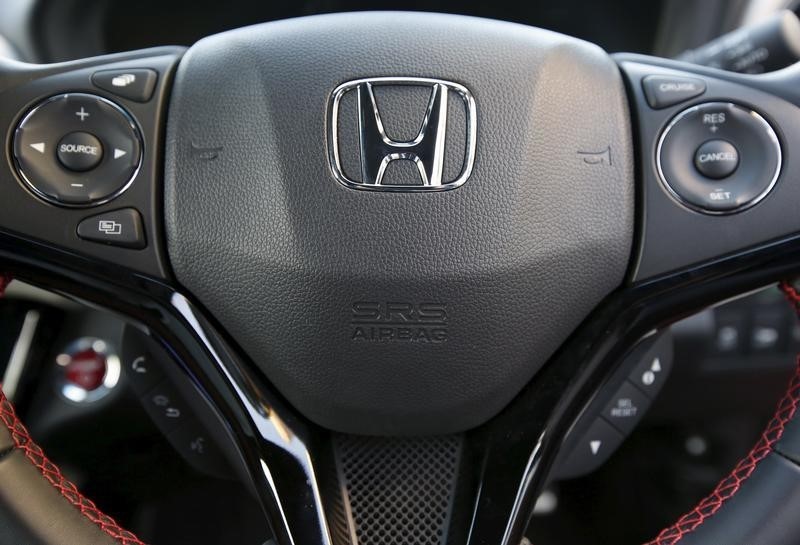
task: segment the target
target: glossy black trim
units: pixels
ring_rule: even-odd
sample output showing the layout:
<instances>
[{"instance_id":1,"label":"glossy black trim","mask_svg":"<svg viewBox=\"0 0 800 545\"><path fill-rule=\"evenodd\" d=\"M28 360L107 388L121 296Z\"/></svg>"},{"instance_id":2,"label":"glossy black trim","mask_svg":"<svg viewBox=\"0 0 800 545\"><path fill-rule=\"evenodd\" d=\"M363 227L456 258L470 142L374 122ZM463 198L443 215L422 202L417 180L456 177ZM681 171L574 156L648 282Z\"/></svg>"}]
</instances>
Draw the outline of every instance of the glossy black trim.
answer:
<instances>
[{"instance_id":1,"label":"glossy black trim","mask_svg":"<svg viewBox=\"0 0 800 545\"><path fill-rule=\"evenodd\" d=\"M330 460L329 434L295 412L204 310L176 287L162 280L0 229L0 269L36 285L121 314L161 341L229 426L253 488L280 545L331 544L326 512L336 498L327 497L319 472ZM517 545L523 536L536 498L547 482L549 470L560 453L567 432L611 375L628 350L648 333L720 301L800 273L800 237L794 235L622 288L608 297L571 336L553 358L500 414L465 436L477 470L463 479L474 497L471 517L456 517L455 521L469 520L468 528L460 527L450 534L464 535L467 545Z\"/></svg>"},{"instance_id":2,"label":"glossy black trim","mask_svg":"<svg viewBox=\"0 0 800 545\"><path fill-rule=\"evenodd\" d=\"M471 477L475 498L467 544L517 545L524 533L535 499L544 486L567 431L610 375L627 350L650 331L723 300L800 273L800 237L791 237L638 285L627 287L612 295L586 320L547 366L502 413L466 436L470 448L482 462L474 465L480 470ZM189 299L161 281L5 233L0 233L0 268L36 285L122 314L165 343L195 383L230 426L258 497L280 545L331 543L323 508L327 503L317 484L317 470L325 462L328 434L292 411L250 362L234 351L214 324Z\"/></svg>"},{"instance_id":3,"label":"glossy black trim","mask_svg":"<svg viewBox=\"0 0 800 545\"><path fill-rule=\"evenodd\" d=\"M318 543L326 545L330 543L327 527L322 511L313 458L307 444L319 430L313 430L277 397L272 398L269 393L273 391L250 365L246 364L189 300L160 280L4 232L0 232L0 269L38 286L70 297L93 307L99 307L119 313L163 343L202 393L228 424L251 480L251 484L280 545Z\"/></svg>"},{"instance_id":4,"label":"glossy black trim","mask_svg":"<svg viewBox=\"0 0 800 545\"><path fill-rule=\"evenodd\" d=\"M800 273L800 236L794 236L734 254L685 270L624 288L608 297L582 324L541 372L502 413L473 434L487 446L487 456L469 545L488 544L517 545L530 519L535 500L548 482L549 471L558 455L566 433L610 377L628 350L651 331L661 328L719 302ZM498 533L504 510L509 513L503 534Z\"/></svg>"}]
</instances>

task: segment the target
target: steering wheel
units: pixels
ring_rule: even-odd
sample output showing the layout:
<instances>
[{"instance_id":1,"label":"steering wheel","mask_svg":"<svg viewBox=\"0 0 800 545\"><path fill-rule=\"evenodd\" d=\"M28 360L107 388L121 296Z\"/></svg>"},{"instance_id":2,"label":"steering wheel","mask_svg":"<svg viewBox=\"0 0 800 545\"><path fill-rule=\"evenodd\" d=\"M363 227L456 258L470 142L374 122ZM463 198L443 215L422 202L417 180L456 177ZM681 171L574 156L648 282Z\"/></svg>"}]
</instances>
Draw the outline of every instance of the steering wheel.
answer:
<instances>
[{"instance_id":1,"label":"steering wheel","mask_svg":"<svg viewBox=\"0 0 800 545\"><path fill-rule=\"evenodd\" d=\"M0 61L0 124L5 130L5 160L0 163L0 271L122 315L165 353L224 426L224 441L260 503L278 545L422 544L515 545L520 544L536 498L550 478L583 470L607 449L594 433L621 440L623 432L602 410L608 396L624 386L647 398L661 383L668 357L650 358L669 323L713 304L800 272L800 157L800 65L762 76L745 76L637 54L609 55L590 43L535 28L477 18L423 13L384 12L323 15L258 25L206 38L190 48L157 48L45 66ZM760 443L708 499L652 543L789 545L800 539L800 441L796 378ZM58 476L5 404L0 483L4 542L83 543L138 542ZM784 288L795 306L800 298L788 283Z\"/></svg>"}]
</instances>

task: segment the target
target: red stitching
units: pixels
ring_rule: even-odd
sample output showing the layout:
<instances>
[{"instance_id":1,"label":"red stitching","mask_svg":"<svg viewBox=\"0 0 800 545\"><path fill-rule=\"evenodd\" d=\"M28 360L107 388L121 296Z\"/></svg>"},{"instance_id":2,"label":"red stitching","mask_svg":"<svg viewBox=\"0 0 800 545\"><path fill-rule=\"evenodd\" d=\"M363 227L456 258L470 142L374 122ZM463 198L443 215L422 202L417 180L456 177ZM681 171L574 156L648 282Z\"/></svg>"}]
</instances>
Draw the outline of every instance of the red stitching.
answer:
<instances>
[{"instance_id":1,"label":"red stitching","mask_svg":"<svg viewBox=\"0 0 800 545\"><path fill-rule=\"evenodd\" d=\"M93 502L81 494L73 483L66 479L57 466L50 461L44 454L42 450L33 440L28 431L17 416L14 409L0 388L0 419L10 432L16 448L22 451L26 457L41 473L44 478L59 491L61 495L104 532L123 545L146 545L132 533L120 527L114 519L100 511ZM11 279L11 276L0 272L0 298Z\"/></svg>"},{"instance_id":2,"label":"red stitching","mask_svg":"<svg viewBox=\"0 0 800 545\"><path fill-rule=\"evenodd\" d=\"M93 502L81 494L75 485L65 478L57 466L50 461L44 454L41 448L33 441L28 431L18 418L13 407L1 390L0 393L0 419L8 429L11 434L15 445L42 474L44 478L58 490L61 494L65 498L93 523L97 525L100 529L123 545L146 545L132 533L120 527L115 520L99 510Z\"/></svg>"},{"instance_id":3,"label":"red stitching","mask_svg":"<svg viewBox=\"0 0 800 545\"><path fill-rule=\"evenodd\" d=\"M800 294L792 284L784 281L785 282L781 282L780 286L790 304L792 305L796 313L800 316Z\"/></svg>"},{"instance_id":4,"label":"red stitching","mask_svg":"<svg viewBox=\"0 0 800 545\"><path fill-rule=\"evenodd\" d=\"M12 279L11 275L7 273L0 273L0 297L3 297L5 290Z\"/></svg>"},{"instance_id":5,"label":"red stitching","mask_svg":"<svg viewBox=\"0 0 800 545\"><path fill-rule=\"evenodd\" d=\"M773 447L783 434L786 425L795 414L800 403L800 356L799 354L795 372L787 391L779 403L774 416L756 444L744 459L740 461L730 474L721 481L710 495L705 498L691 511L685 514L673 525L661 531L656 538L645 545L675 545L687 534L693 531L721 508L725 502L735 495L745 480L750 477L760 462L771 452ZM800 317L800 293L788 283L782 282L780 287Z\"/></svg>"}]
</instances>

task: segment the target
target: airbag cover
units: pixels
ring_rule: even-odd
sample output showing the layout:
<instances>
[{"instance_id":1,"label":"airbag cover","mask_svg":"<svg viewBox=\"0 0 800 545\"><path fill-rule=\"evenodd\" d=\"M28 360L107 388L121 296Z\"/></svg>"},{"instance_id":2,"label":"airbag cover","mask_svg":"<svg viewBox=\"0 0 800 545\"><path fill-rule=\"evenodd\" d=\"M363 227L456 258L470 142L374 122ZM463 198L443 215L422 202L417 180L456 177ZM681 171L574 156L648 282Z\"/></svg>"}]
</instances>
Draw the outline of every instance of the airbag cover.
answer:
<instances>
[{"instance_id":1,"label":"airbag cover","mask_svg":"<svg viewBox=\"0 0 800 545\"><path fill-rule=\"evenodd\" d=\"M634 203L631 132L625 93L616 64L598 47L554 33L513 24L459 16L387 12L315 16L254 26L206 38L190 48L179 67L169 111L165 169L165 212L169 254L177 279L220 323L273 384L302 413L319 424L343 432L370 434L416 434L455 432L482 424L511 400L604 296L622 283L631 250ZM332 92L342 83L362 78L398 76L440 79L466 86L475 99L477 136L474 170L464 185L446 192L357 191L337 182L329 161L328 117ZM386 108L417 120L422 115L401 97Z\"/></svg>"}]
</instances>

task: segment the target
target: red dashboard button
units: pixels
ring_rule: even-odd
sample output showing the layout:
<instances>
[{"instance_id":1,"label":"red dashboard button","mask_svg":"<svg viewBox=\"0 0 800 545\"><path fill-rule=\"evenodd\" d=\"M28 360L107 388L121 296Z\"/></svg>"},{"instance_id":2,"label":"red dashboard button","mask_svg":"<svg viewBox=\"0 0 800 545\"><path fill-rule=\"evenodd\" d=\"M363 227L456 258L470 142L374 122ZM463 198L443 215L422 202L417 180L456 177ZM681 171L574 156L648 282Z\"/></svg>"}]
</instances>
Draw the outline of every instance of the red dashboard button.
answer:
<instances>
[{"instance_id":1,"label":"red dashboard button","mask_svg":"<svg viewBox=\"0 0 800 545\"><path fill-rule=\"evenodd\" d=\"M103 383L107 368L105 356L96 352L91 349L87 349L73 355L70 361L65 367L65 377L67 382L84 389L88 391L92 391L100 387Z\"/></svg>"}]
</instances>

